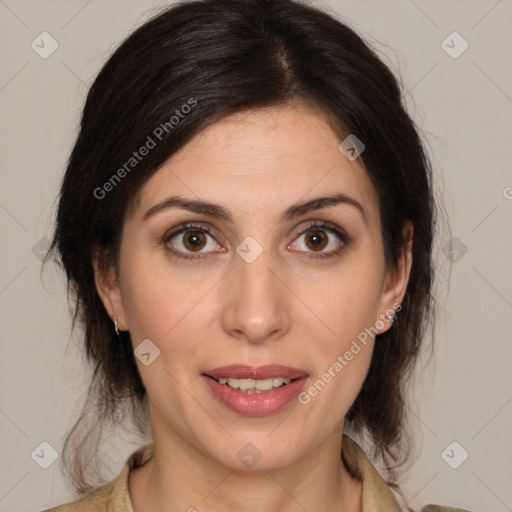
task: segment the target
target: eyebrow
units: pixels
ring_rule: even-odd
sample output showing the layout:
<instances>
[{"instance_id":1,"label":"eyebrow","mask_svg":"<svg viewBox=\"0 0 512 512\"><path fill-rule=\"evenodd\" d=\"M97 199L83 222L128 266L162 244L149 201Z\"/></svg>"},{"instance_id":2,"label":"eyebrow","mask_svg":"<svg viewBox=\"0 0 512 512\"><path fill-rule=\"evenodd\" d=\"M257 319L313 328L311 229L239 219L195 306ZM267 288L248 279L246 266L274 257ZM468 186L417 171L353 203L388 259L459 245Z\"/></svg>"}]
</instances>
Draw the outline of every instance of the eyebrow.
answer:
<instances>
[{"instance_id":1,"label":"eyebrow","mask_svg":"<svg viewBox=\"0 0 512 512\"><path fill-rule=\"evenodd\" d=\"M203 214L229 223L233 223L233 216L230 211L219 205L199 200L188 199L177 196L171 196L150 208L143 216L144 221L164 210L171 208L181 208L199 214ZM289 221L311 212L335 205L342 204L352 206L358 210L366 224L368 223L366 213L363 207L358 201L351 197L340 193L316 198L294 204L284 211L279 221Z\"/></svg>"}]
</instances>

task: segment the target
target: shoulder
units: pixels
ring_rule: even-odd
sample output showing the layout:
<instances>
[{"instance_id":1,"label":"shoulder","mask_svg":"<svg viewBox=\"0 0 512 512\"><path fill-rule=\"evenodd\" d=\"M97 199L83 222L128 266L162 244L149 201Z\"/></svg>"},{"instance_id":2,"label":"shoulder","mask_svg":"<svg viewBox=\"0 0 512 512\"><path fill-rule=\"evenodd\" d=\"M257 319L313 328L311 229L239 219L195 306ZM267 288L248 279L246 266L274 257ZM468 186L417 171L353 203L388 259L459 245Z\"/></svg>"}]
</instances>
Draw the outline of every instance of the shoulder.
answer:
<instances>
[{"instance_id":1,"label":"shoulder","mask_svg":"<svg viewBox=\"0 0 512 512\"><path fill-rule=\"evenodd\" d=\"M41 511L44 512L83 512L93 510L96 512L107 512L110 498L115 481L114 480L100 487L91 493L79 499L48 509Z\"/></svg>"},{"instance_id":2,"label":"shoulder","mask_svg":"<svg viewBox=\"0 0 512 512\"><path fill-rule=\"evenodd\" d=\"M376 510L386 510L392 512L400 512L404 507L400 508L387 484L378 472L359 445L351 438L344 433L342 447L342 457L351 474L362 480L363 484L363 512L372 512ZM472 512L466 509L430 504L425 506L418 512Z\"/></svg>"},{"instance_id":3,"label":"shoulder","mask_svg":"<svg viewBox=\"0 0 512 512\"><path fill-rule=\"evenodd\" d=\"M133 511L128 489L128 479L129 473L132 468L145 464L153 455L154 451L154 446L152 442L139 448L130 455L126 461L119 475L113 480L103 485L87 495L79 499L48 509L40 512L109 512L113 511L118 512Z\"/></svg>"}]
</instances>

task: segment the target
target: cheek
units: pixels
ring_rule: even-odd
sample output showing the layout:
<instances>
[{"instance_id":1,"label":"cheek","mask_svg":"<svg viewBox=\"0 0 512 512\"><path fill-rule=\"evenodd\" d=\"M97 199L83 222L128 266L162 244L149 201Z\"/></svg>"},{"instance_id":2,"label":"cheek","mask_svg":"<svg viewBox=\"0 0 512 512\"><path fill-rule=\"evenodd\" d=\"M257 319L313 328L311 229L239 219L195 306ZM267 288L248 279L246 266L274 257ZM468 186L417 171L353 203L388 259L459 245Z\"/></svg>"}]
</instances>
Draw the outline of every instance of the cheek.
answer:
<instances>
[{"instance_id":1,"label":"cheek","mask_svg":"<svg viewBox=\"0 0 512 512\"><path fill-rule=\"evenodd\" d=\"M340 414L346 413L358 394L367 374L373 351L376 322L379 314L378 309L383 268L374 260L368 258L343 270L320 282L308 296L304 287L299 291L318 316L321 321L315 320L316 333L310 316L308 321L304 320L304 324L309 325L310 339L315 348L307 351L315 372L300 401L305 405L324 417L327 421L326 426L340 421Z\"/></svg>"},{"instance_id":2,"label":"cheek","mask_svg":"<svg viewBox=\"0 0 512 512\"><path fill-rule=\"evenodd\" d=\"M124 261L124 272L121 276L123 287L123 302L126 319L134 349L144 340L149 339L159 350L158 356L148 367L136 358L136 363L149 395L159 409L168 407L172 404L171 409L182 410L186 407L188 394L183 394L182 385L192 380L198 374L195 366L201 353L200 336L194 316L199 311L198 300L207 293L207 287L199 287L186 279L182 273L170 270L170 264L135 251L128 251Z\"/></svg>"},{"instance_id":3,"label":"cheek","mask_svg":"<svg viewBox=\"0 0 512 512\"><path fill-rule=\"evenodd\" d=\"M189 378L197 373L196 369L188 374L187 370L196 364L201 355L201 340L205 340L205 333L209 332L207 327L211 302L215 294L208 293L215 281L212 277L208 278L206 273L201 277L191 278L191 270L184 271L161 256L156 257L143 251L138 252L134 249L126 251L121 277L123 285L123 302L126 320L134 348L145 339L151 340L160 350L159 361L169 371L176 375L183 374ZM139 364L141 374L145 373L145 367Z\"/></svg>"},{"instance_id":4,"label":"cheek","mask_svg":"<svg viewBox=\"0 0 512 512\"><path fill-rule=\"evenodd\" d=\"M149 273L140 268L136 273L130 273L128 278L123 281L123 301L127 323L134 343L143 338L160 339L165 332L172 328L174 313L176 309L173 305L180 304L180 295L174 286L169 286L167 282L158 278L158 273Z\"/></svg>"},{"instance_id":5,"label":"cheek","mask_svg":"<svg viewBox=\"0 0 512 512\"><path fill-rule=\"evenodd\" d=\"M315 287L302 285L298 288L298 293L317 315L322 325L322 335L317 339L324 345L326 350L338 349L342 350L362 332L374 326L379 314L378 308L380 300L383 269L378 263L369 258L360 260L358 264L342 266L339 271L331 273L318 282Z\"/></svg>"},{"instance_id":6,"label":"cheek","mask_svg":"<svg viewBox=\"0 0 512 512\"><path fill-rule=\"evenodd\" d=\"M176 326L182 317L186 322L186 313L192 309L194 304L195 286L184 278L185 273L168 261L162 251L146 248L141 248L144 242L136 243L136 238L127 240L123 250L120 268L122 287L123 304L129 329L135 344L140 339L154 337L156 341L161 339Z\"/></svg>"}]
</instances>

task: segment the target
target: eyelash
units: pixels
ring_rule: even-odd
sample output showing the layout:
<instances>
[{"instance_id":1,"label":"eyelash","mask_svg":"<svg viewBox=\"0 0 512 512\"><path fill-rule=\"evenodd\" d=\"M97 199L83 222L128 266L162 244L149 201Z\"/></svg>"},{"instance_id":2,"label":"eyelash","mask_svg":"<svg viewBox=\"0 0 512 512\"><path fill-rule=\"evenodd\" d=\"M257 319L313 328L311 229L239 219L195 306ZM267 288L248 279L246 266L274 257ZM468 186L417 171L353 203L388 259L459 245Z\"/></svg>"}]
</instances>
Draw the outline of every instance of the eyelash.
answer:
<instances>
[{"instance_id":1,"label":"eyelash","mask_svg":"<svg viewBox=\"0 0 512 512\"><path fill-rule=\"evenodd\" d=\"M321 229L328 232L333 233L339 237L343 244L337 249L328 253L323 254L310 253L310 260L320 260L339 256L342 251L350 242L350 237L343 231L334 224L326 221L312 221L307 227L299 232L296 238L298 238L304 234L315 229ZM213 237L212 230L209 225L189 224L184 224L176 230L164 235L162 242L167 245L170 240L176 236L192 230L200 231L204 232ZM188 261L197 260L205 258L207 254L196 253L196 255L185 255L181 252L167 247L172 256L181 259Z\"/></svg>"}]
</instances>

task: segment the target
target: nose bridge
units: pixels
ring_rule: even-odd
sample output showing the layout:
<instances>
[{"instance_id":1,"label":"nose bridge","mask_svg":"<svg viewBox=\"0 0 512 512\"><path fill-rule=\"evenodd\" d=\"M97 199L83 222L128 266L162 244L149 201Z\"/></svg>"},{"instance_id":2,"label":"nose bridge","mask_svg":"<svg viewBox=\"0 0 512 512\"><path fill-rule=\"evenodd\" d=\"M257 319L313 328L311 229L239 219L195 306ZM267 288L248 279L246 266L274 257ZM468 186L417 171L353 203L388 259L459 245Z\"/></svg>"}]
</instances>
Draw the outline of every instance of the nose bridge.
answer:
<instances>
[{"instance_id":1,"label":"nose bridge","mask_svg":"<svg viewBox=\"0 0 512 512\"><path fill-rule=\"evenodd\" d=\"M289 318L288 301L285 295L282 284L275 274L273 256L271 252L263 249L255 240L249 237L237 246L237 254L234 260L234 270L228 274L228 280L225 287L225 300L223 308L223 328L230 334L237 337L242 337L254 342L261 342L271 336L274 338L289 330Z\"/></svg>"}]
</instances>

